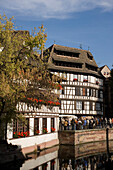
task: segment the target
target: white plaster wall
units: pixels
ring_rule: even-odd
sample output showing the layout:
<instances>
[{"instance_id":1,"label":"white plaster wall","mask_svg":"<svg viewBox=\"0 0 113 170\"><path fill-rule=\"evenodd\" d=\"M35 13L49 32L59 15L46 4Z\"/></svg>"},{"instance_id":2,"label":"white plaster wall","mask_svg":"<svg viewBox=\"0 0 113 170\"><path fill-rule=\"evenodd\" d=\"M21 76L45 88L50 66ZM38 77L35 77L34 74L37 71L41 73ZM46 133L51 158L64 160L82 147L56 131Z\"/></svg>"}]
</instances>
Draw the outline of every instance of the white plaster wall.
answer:
<instances>
[{"instance_id":1,"label":"white plaster wall","mask_svg":"<svg viewBox=\"0 0 113 170\"><path fill-rule=\"evenodd\" d=\"M55 120L54 124L55 122L55 128L57 132L59 129L59 116L57 119L55 116L54 122Z\"/></svg>"},{"instance_id":2,"label":"white plaster wall","mask_svg":"<svg viewBox=\"0 0 113 170\"><path fill-rule=\"evenodd\" d=\"M47 127L48 133L51 132L51 118L47 118Z\"/></svg>"},{"instance_id":3,"label":"white plaster wall","mask_svg":"<svg viewBox=\"0 0 113 170\"><path fill-rule=\"evenodd\" d=\"M29 128L30 130L29 129L30 135L30 136L34 135L34 118L30 118L29 121Z\"/></svg>"},{"instance_id":4,"label":"white plaster wall","mask_svg":"<svg viewBox=\"0 0 113 170\"><path fill-rule=\"evenodd\" d=\"M89 74L88 78L88 82L91 82L91 76Z\"/></svg>"},{"instance_id":5,"label":"white plaster wall","mask_svg":"<svg viewBox=\"0 0 113 170\"><path fill-rule=\"evenodd\" d=\"M73 81L73 74L70 74L70 80Z\"/></svg>"},{"instance_id":6,"label":"white plaster wall","mask_svg":"<svg viewBox=\"0 0 113 170\"><path fill-rule=\"evenodd\" d=\"M8 140L8 143L13 143L11 144L17 145L21 148L32 147L30 146L38 145L42 143L51 141L52 140L58 139L58 133L57 132L53 133L40 135L29 137L16 139Z\"/></svg>"},{"instance_id":7,"label":"white plaster wall","mask_svg":"<svg viewBox=\"0 0 113 170\"><path fill-rule=\"evenodd\" d=\"M93 76L91 76L91 83L96 83L96 78Z\"/></svg>"},{"instance_id":8,"label":"white plaster wall","mask_svg":"<svg viewBox=\"0 0 113 170\"><path fill-rule=\"evenodd\" d=\"M39 118L39 129L41 135L42 133L42 118Z\"/></svg>"},{"instance_id":9,"label":"white plaster wall","mask_svg":"<svg viewBox=\"0 0 113 170\"><path fill-rule=\"evenodd\" d=\"M81 75L81 82L83 82L83 75Z\"/></svg>"}]
</instances>

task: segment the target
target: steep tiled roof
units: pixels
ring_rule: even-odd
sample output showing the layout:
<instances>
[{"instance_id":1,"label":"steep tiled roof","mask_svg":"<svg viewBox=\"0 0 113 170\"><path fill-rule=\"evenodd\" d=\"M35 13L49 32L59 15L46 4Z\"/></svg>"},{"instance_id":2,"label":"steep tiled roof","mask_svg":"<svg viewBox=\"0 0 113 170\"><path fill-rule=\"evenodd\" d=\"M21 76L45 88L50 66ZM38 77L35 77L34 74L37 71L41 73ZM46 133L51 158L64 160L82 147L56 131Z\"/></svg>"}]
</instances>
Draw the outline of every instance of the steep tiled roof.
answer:
<instances>
[{"instance_id":1,"label":"steep tiled roof","mask_svg":"<svg viewBox=\"0 0 113 170\"><path fill-rule=\"evenodd\" d=\"M98 66L97 65L93 57L93 56L90 51L86 50L79 49L70 47L67 47L59 45L54 44L48 49L52 49L50 50L49 65L49 69L54 70L68 72L75 72L87 74L92 74L100 77L101 75L98 71ZM53 60L56 61L67 63L80 64L82 65L82 68L78 68L73 66L74 67L61 66L55 65L53 61ZM67 52L71 54L74 53L74 54L78 54L78 56L77 57L66 55L65 52ZM61 54L57 54L56 51L59 51L64 52L64 55ZM91 67L95 69L96 71L89 69L87 68L90 67Z\"/></svg>"}]
</instances>

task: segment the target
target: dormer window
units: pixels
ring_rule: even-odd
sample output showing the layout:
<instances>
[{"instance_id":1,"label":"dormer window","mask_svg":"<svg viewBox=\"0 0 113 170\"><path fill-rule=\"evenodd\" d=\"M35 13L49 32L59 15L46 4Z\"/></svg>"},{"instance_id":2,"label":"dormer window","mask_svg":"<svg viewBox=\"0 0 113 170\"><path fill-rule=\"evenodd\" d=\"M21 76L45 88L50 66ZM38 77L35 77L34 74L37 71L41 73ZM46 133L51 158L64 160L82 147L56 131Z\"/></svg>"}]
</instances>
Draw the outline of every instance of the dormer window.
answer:
<instances>
[{"instance_id":1,"label":"dormer window","mask_svg":"<svg viewBox=\"0 0 113 170\"><path fill-rule=\"evenodd\" d=\"M73 57L77 57L78 58L80 53L72 52L68 51L58 50L54 49L54 53L56 53L58 55L66 56Z\"/></svg>"},{"instance_id":2,"label":"dormer window","mask_svg":"<svg viewBox=\"0 0 113 170\"><path fill-rule=\"evenodd\" d=\"M93 59L93 56L89 55L89 53L87 53L88 58L91 60Z\"/></svg>"}]
</instances>

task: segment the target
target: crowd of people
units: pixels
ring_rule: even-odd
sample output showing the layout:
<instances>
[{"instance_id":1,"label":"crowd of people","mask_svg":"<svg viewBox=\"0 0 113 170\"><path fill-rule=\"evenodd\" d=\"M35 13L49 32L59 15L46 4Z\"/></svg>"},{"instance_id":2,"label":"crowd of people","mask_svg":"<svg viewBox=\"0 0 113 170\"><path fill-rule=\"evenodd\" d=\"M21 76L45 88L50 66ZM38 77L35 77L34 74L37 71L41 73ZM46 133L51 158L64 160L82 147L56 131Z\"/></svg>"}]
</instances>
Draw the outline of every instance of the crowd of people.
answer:
<instances>
[{"instance_id":1,"label":"crowd of people","mask_svg":"<svg viewBox=\"0 0 113 170\"><path fill-rule=\"evenodd\" d=\"M64 118L61 118L60 125L60 130L77 130L88 129L92 129L107 128L107 127L112 128L113 126L113 118L109 118L97 117L87 118L89 117L72 118L67 118L68 117Z\"/></svg>"}]
</instances>

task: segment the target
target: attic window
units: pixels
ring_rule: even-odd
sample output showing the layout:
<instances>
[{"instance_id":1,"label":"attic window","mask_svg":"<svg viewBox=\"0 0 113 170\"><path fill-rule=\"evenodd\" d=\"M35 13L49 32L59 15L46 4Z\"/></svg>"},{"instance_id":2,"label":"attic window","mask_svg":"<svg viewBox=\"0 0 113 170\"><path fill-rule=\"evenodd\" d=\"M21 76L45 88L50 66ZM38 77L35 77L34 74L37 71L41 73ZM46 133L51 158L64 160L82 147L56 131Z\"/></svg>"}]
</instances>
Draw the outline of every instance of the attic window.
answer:
<instances>
[{"instance_id":1,"label":"attic window","mask_svg":"<svg viewBox=\"0 0 113 170\"><path fill-rule=\"evenodd\" d=\"M72 52L70 51L66 51L58 50L54 49L54 53L57 53L55 54L60 55L72 57L77 57L78 58L79 57L79 53Z\"/></svg>"},{"instance_id":2,"label":"attic window","mask_svg":"<svg viewBox=\"0 0 113 170\"><path fill-rule=\"evenodd\" d=\"M88 58L91 60L93 59L93 56L89 55L89 53L87 53Z\"/></svg>"},{"instance_id":3,"label":"attic window","mask_svg":"<svg viewBox=\"0 0 113 170\"><path fill-rule=\"evenodd\" d=\"M53 59L54 60L52 60L55 65L57 66L70 67L78 68L82 68L82 63L73 63L69 62L57 61Z\"/></svg>"},{"instance_id":4,"label":"attic window","mask_svg":"<svg viewBox=\"0 0 113 170\"><path fill-rule=\"evenodd\" d=\"M89 70L96 71L97 73L97 67L90 65L86 63L86 68Z\"/></svg>"}]
</instances>

